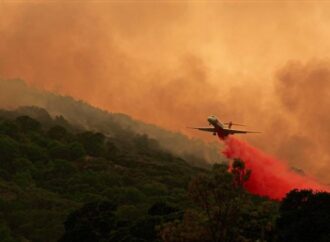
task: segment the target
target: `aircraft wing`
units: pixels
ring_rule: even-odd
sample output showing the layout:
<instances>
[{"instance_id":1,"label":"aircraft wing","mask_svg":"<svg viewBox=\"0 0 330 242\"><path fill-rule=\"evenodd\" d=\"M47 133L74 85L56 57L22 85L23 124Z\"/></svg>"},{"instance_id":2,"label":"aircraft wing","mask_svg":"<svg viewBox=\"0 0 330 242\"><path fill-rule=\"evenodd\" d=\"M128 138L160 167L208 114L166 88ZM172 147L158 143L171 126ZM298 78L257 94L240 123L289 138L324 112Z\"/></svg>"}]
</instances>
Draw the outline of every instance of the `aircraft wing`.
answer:
<instances>
[{"instance_id":1,"label":"aircraft wing","mask_svg":"<svg viewBox=\"0 0 330 242\"><path fill-rule=\"evenodd\" d=\"M253 131L245 131L241 130L227 129L223 129L225 133L230 134L240 133L244 134L249 133L259 133L261 132Z\"/></svg>"},{"instance_id":2,"label":"aircraft wing","mask_svg":"<svg viewBox=\"0 0 330 242\"><path fill-rule=\"evenodd\" d=\"M210 132L214 132L212 133L216 132L216 129L213 127L189 127L187 128L196 129L201 131Z\"/></svg>"}]
</instances>

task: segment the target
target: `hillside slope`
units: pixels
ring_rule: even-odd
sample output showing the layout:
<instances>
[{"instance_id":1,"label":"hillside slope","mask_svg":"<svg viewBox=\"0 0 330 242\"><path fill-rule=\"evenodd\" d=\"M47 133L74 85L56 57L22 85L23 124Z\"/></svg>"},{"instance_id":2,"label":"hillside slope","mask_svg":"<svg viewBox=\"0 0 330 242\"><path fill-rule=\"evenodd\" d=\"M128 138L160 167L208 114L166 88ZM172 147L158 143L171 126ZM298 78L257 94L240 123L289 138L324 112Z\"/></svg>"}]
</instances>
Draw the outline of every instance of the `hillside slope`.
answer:
<instances>
[{"instance_id":1,"label":"hillside slope","mask_svg":"<svg viewBox=\"0 0 330 242\"><path fill-rule=\"evenodd\" d=\"M84 102L75 100L71 97L58 95L53 93L40 90L29 86L21 80L6 80L0 79L0 107L8 109L13 109L22 106L37 106L45 109L53 116L62 116L71 123L77 126L90 130L98 131L108 135L114 135L119 129L128 130L133 133L142 134L146 134L151 138L157 139L160 145L165 149L188 160L196 165L203 166L208 166L205 162L212 163L224 161L223 157L219 155L217 143L207 144L201 140L197 139L191 139L182 134L173 132L163 129L151 124L147 124L120 113L111 113L92 106ZM37 109L31 110L21 109L20 112L24 112L32 116L40 115Z\"/></svg>"},{"instance_id":2,"label":"hillside slope","mask_svg":"<svg viewBox=\"0 0 330 242\"><path fill-rule=\"evenodd\" d=\"M43 110L44 117L40 122L27 116L20 116L19 112L1 110L0 115L0 235L8 241L21 241L48 242L57 241L64 232L63 223L70 212L89 202L106 200L116 202L119 206L116 211L118 217L126 221L135 221L146 216L152 205L159 203L173 204L178 208L186 207L189 202L186 198L186 189L188 183L195 174L206 172L202 169L194 167L181 158L170 153L161 148L156 140L126 130L107 137L101 133L88 131L75 127L62 118L53 119Z\"/></svg>"}]
</instances>

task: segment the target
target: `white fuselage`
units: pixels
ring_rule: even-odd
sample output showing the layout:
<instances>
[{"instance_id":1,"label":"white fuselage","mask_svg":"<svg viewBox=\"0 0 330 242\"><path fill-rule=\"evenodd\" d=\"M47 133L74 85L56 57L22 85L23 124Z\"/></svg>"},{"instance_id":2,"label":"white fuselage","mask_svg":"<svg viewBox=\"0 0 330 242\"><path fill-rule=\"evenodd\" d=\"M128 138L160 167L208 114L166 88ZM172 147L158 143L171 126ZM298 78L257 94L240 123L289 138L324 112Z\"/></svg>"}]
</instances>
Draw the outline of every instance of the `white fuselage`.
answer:
<instances>
[{"instance_id":1,"label":"white fuselage","mask_svg":"<svg viewBox=\"0 0 330 242\"><path fill-rule=\"evenodd\" d=\"M215 128L219 127L217 128L224 128L224 124L221 123L216 116L212 115L208 117L207 120L208 121L211 126L212 124Z\"/></svg>"},{"instance_id":2,"label":"white fuselage","mask_svg":"<svg viewBox=\"0 0 330 242\"><path fill-rule=\"evenodd\" d=\"M207 120L211 126L212 125L215 129L215 132L212 134L216 135L217 134L221 139L225 139L224 138L229 135L228 134L225 130L225 125L223 123L219 121L217 117L213 115L212 115L208 117Z\"/></svg>"}]
</instances>

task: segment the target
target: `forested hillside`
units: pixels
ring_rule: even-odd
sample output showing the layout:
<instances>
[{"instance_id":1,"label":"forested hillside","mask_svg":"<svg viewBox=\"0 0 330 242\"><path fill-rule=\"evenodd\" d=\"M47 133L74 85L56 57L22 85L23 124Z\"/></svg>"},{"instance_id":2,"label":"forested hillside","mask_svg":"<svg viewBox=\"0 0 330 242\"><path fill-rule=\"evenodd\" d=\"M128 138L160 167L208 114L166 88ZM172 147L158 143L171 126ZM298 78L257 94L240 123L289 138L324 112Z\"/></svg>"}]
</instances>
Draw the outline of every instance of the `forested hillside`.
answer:
<instances>
[{"instance_id":1,"label":"forested hillside","mask_svg":"<svg viewBox=\"0 0 330 242\"><path fill-rule=\"evenodd\" d=\"M2 226L2 232L7 230L22 241L56 241L63 233L63 223L69 212L80 207L83 203L102 200L110 200L118 203L117 213L121 218L130 219L143 218L151 206L158 202L165 202L180 207L186 206L185 190L189 181L194 175L203 170L191 166L183 159L161 149L157 141L149 138L145 135L138 135L131 132L122 130L109 138L103 134L82 130L73 127L62 118L52 119L44 113L42 123L27 116L19 116L17 112L2 111L0 125L0 203Z\"/></svg>"},{"instance_id":2,"label":"forested hillside","mask_svg":"<svg viewBox=\"0 0 330 242\"><path fill-rule=\"evenodd\" d=\"M225 160L219 155L217 143L207 144L201 140L197 139L191 139L180 133L173 132L163 129L151 124L147 124L132 118L125 114L108 112L92 106L82 101L78 101L69 96L63 96L28 86L23 80L10 80L0 79L0 108L13 109L24 106L34 106L46 109L52 116L62 116L75 126L109 135L117 133L118 129L128 130L132 133L141 134L146 134L150 137L158 140L160 146L174 154L184 158L197 165L203 167L208 166L208 163L215 163ZM45 117L44 113L38 109L22 108L18 111L32 117ZM182 128L190 124L182 124Z\"/></svg>"},{"instance_id":3,"label":"forested hillside","mask_svg":"<svg viewBox=\"0 0 330 242\"><path fill-rule=\"evenodd\" d=\"M154 242L158 241L173 242L185 241L228 242L277 241L275 242L329 241L329 218L321 214L329 214L330 194L325 192L315 193L308 191L292 191L281 203L247 193L244 188L244 184L249 178L250 171L246 170L243 161L235 160L230 170L226 164L216 164L210 170L193 166L190 162L163 149L156 140L124 129L118 129L111 135L86 130L71 124L62 117L52 118L44 109L25 109L14 111L0 111L0 241L7 242L99 242L103 241L142 242ZM21 114L22 110L33 113L35 118Z\"/></svg>"}]
</instances>

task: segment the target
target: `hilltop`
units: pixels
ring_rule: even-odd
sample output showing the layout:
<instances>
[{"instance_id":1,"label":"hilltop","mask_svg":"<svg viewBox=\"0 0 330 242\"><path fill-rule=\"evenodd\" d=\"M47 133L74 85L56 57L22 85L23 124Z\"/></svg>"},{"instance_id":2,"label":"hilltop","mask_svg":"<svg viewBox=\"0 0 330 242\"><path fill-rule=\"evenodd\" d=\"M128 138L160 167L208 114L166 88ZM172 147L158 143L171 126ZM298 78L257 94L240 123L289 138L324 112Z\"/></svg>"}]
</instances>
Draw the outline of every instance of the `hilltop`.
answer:
<instances>
[{"instance_id":1,"label":"hilltop","mask_svg":"<svg viewBox=\"0 0 330 242\"><path fill-rule=\"evenodd\" d=\"M137 134L145 134L149 137L157 140L161 147L171 152L188 160L193 164L202 167L208 167L209 164L226 161L219 153L218 143L206 143L199 139L192 139L180 133L169 131L151 124L147 124L141 121L136 120L123 113L114 113L102 110L80 100L76 100L73 98L42 90L29 86L23 80L8 80L0 79L0 108L13 109L19 108L17 111L22 114L26 114L32 117L39 118L47 118L44 109L53 117L60 116L64 117L70 123L80 128L97 132L101 132L109 136L116 134L120 130L128 130L132 133Z\"/></svg>"}]
</instances>

